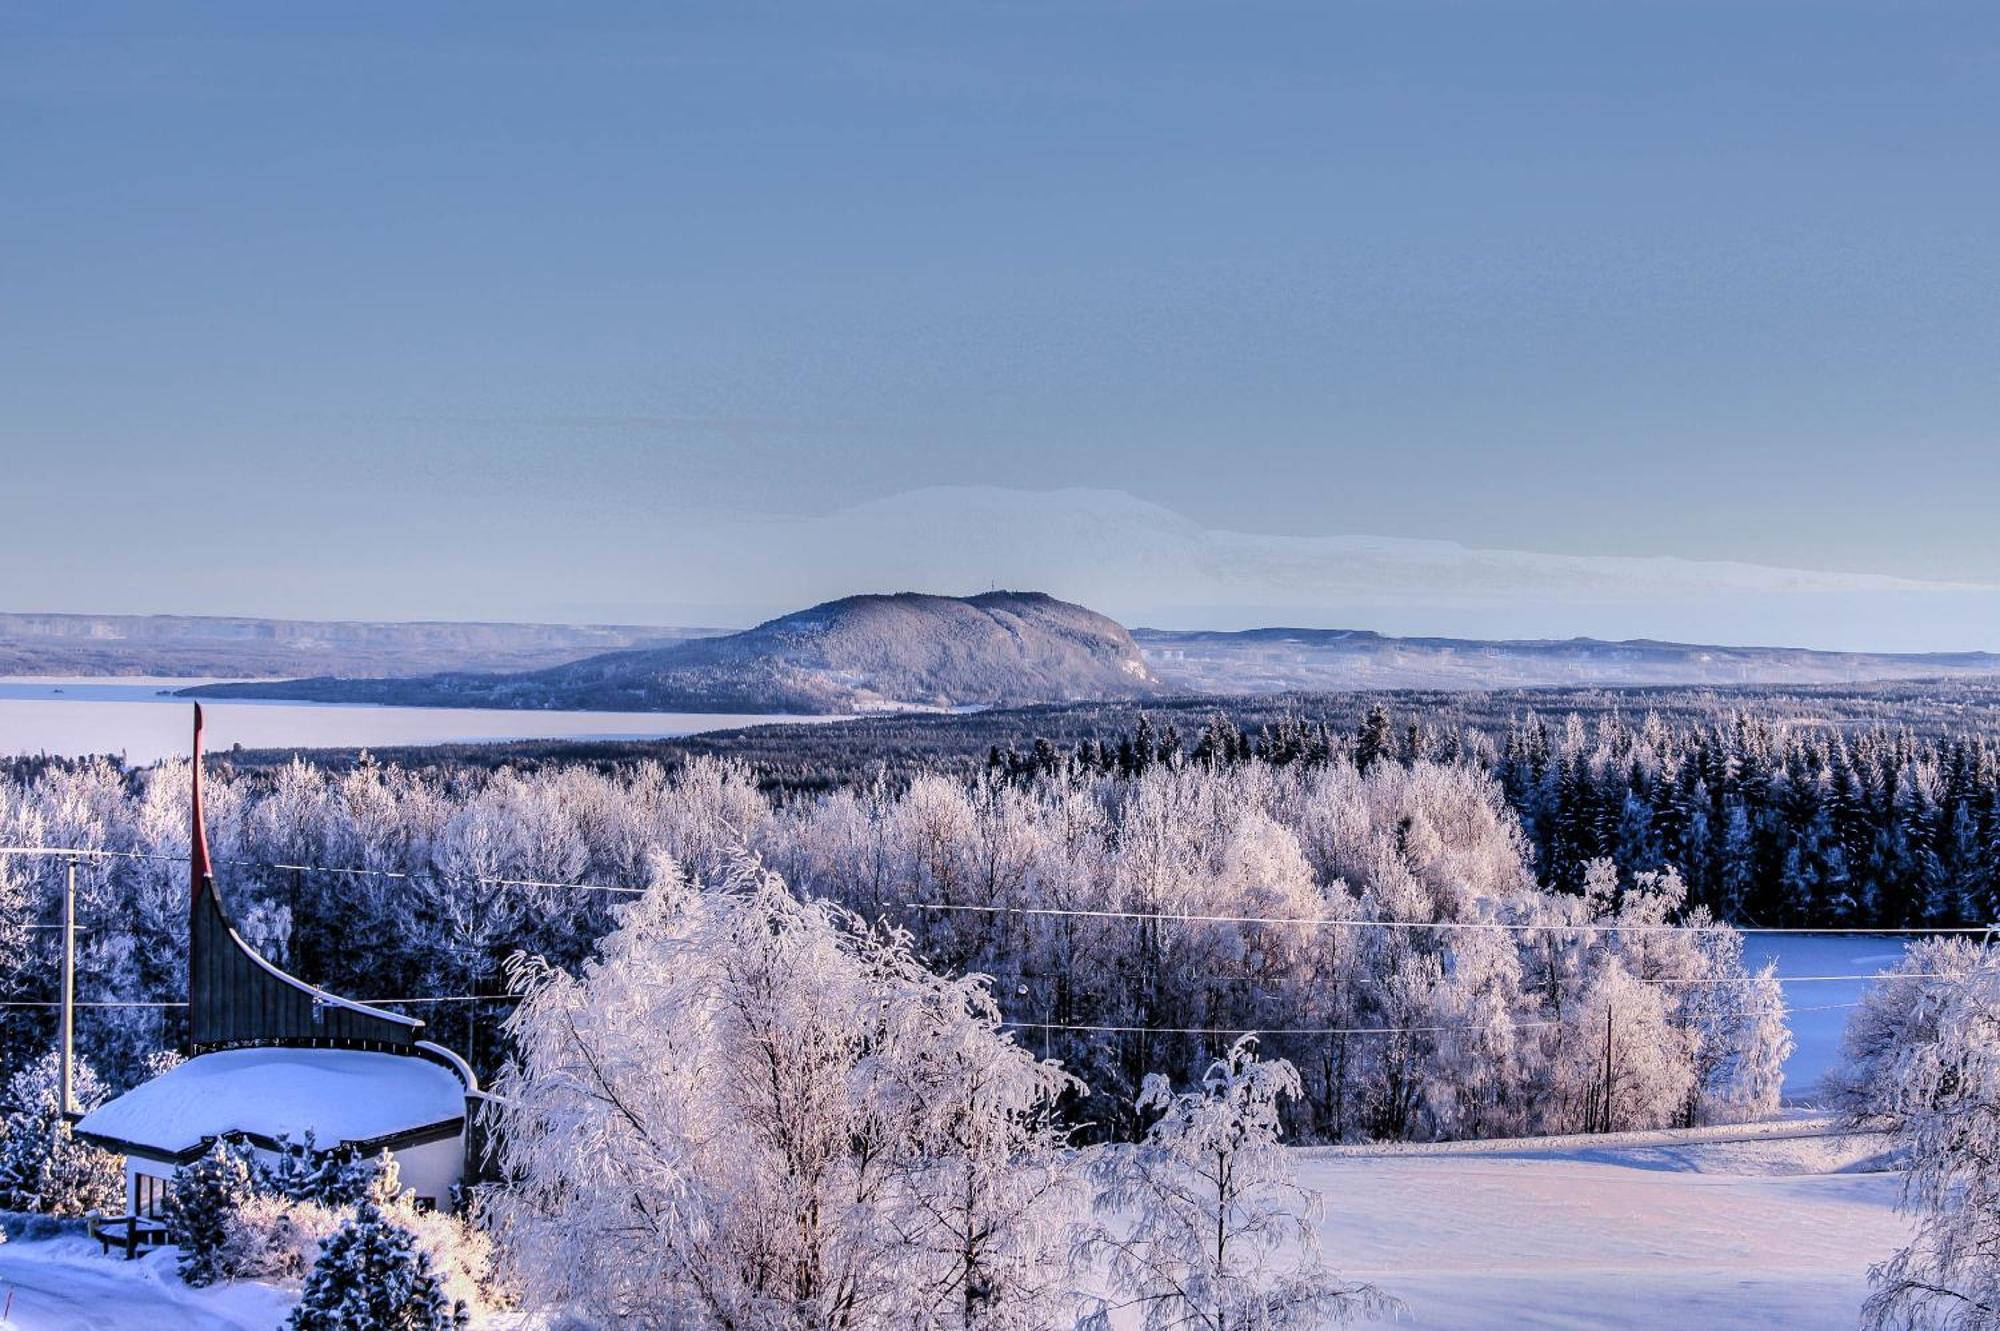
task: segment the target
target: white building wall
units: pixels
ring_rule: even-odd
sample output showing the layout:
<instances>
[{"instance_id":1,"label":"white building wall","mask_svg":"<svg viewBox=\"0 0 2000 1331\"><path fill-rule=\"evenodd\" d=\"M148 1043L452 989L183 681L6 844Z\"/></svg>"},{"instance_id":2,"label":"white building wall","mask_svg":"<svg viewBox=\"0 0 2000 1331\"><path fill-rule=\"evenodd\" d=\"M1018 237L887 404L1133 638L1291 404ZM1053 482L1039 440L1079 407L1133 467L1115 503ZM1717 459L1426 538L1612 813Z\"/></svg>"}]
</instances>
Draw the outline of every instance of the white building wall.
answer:
<instances>
[{"instance_id":1,"label":"white building wall","mask_svg":"<svg viewBox=\"0 0 2000 1331\"><path fill-rule=\"evenodd\" d=\"M462 1180L465 1146L462 1134L393 1151L403 1188L434 1204L440 1210L449 1210L452 1204L452 1189ZM172 1180L175 1166L128 1155L125 1166L126 1202L129 1211L142 1211L142 1198L153 1190L141 1182L143 1176L161 1185ZM272 1165L277 1161L276 1153L252 1146L250 1155L261 1164Z\"/></svg>"},{"instance_id":2,"label":"white building wall","mask_svg":"<svg viewBox=\"0 0 2000 1331\"><path fill-rule=\"evenodd\" d=\"M450 1210L453 1201L452 1190L462 1179L466 1143L460 1134L443 1140L407 1147L393 1153L398 1166L402 1185L422 1199L429 1199L440 1210Z\"/></svg>"}]
</instances>

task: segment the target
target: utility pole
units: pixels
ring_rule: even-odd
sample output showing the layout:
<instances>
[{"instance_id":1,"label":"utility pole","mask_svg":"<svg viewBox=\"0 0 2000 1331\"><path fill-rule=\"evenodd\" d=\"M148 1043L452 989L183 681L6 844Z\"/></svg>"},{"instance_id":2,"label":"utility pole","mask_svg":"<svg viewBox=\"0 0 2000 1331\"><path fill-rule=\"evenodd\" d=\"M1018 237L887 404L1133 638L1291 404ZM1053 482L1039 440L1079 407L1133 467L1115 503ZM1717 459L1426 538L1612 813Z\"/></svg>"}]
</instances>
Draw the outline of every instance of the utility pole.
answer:
<instances>
[{"instance_id":1,"label":"utility pole","mask_svg":"<svg viewBox=\"0 0 2000 1331\"><path fill-rule=\"evenodd\" d=\"M1613 1091L1613 1007L1607 1002L1605 1025L1605 1040L1604 1073L1601 1132L1610 1133L1613 1129L1612 1101Z\"/></svg>"},{"instance_id":2,"label":"utility pole","mask_svg":"<svg viewBox=\"0 0 2000 1331\"><path fill-rule=\"evenodd\" d=\"M59 1113L66 1118L75 1112L74 1078L75 936L77 859L72 857L67 860L63 903L59 1050L60 1056Z\"/></svg>"}]
</instances>

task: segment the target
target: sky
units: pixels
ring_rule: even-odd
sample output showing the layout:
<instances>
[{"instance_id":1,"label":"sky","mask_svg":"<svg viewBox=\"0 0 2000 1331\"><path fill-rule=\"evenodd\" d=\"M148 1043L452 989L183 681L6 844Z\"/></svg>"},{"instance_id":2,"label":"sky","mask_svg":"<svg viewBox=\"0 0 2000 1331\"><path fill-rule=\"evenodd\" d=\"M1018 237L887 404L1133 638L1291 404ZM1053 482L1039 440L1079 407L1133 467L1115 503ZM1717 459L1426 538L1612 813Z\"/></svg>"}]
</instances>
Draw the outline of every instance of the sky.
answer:
<instances>
[{"instance_id":1,"label":"sky","mask_svg":"<svg viewBox=\"0 0 2000 1331\"><path fill-rule=\"evenodd\" d=\"M1196 593L1167 579L1114 591L1110 612L1172 621L1286 619L1439 632L1622 633L1664 604L1633 560L1715 562L2000 587L2000 9L1989 4L1689 2L944 3L521 5L13 4L0 17L0 608L386 618L607 618L736 623L842 590L976 590L944 578L1084 595L1123 521L1181 523L1209 561L1259 555ZM2000 618L1985 591L1882 588L1836 614L1800 599L1778 616L1686 568L1692 590L1656 621L1680 634L1849 646L2000 647ZM1403 599L1348 595L1355 578L1256 580L1304 539L1371 536L1596 561L1593 588L1432 581ZM955 564L955 513L989 513L996 490L1030 518L981 535L976 569ZM867 524L930 502L923 540ZM844 531L859 544L821 562L810 541Z\"/></svg>"}]
</instances>

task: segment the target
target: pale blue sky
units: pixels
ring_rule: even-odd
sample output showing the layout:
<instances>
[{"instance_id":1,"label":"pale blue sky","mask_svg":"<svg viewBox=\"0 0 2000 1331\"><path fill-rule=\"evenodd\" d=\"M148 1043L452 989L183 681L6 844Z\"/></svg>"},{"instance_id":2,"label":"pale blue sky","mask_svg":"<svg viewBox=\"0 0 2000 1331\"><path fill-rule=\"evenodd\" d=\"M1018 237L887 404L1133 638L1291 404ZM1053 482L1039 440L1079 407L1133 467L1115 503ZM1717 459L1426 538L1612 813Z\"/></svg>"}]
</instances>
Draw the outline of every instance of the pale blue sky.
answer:
<instances>
[{"instance_id":1,"label":"pale blue sky","mask_svg":"<svg viewBox=\"0 0 2000 1331\"><path fill-rule=\"evenodd\" d=\"M533 617L620 606L763 606L773 579L678 578L658 534L695 527L728 541L739 512L813 517L928 485L1122 490L1207 528L1282 535L1377 534L1568 554L1665 555L2000 583L2000 7L1925 3L1342 3L752 4L9 4L0 22L0 602L12 608Z\"/></svg>"}]
</instances>

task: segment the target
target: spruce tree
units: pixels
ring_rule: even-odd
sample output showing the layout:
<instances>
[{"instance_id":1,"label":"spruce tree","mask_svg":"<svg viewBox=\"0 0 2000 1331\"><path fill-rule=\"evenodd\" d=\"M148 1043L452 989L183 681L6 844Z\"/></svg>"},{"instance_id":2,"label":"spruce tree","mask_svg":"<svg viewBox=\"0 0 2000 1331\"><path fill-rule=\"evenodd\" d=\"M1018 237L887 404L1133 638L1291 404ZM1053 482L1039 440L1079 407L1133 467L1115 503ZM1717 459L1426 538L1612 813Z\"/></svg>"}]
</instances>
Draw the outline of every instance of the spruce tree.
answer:
<instances>
[{"instance_id":1,"label":"spruce tree","mask_svg":"<svg viewBox=\"0 0 2000 1331\"><path fill-rule=\"evenodd\" d=\"M307 1277L302 1297L285 1324L290 1331L461 1331L470 1324L467 1309L447 1296L442 1279L409 1230L387 1218L374 1202L363 1200L346 1223L322 1244L320 1256Z\"/></svg>"},{"instance_id":2,"label":"spruce tree","mask_svg":"<svg viewBox=\"0 0 2000 1331\"><path fill-rule=\"evenodd\" d=\"M1390 718L1385 709L1378 704L1371 707L1357 736L1354 759L1356 768L1365 773L1375 762L1391 755L1392 742Z\"/></svg>"},{"instance_id":3,"label":"spruce tree","mask_svg":"<svg viewBox=\"0 0 2000 1331\"><path fill-rule=\"evenodd\" d=\"M230 1216L258 1190L257 1170L247 1145L224 1137L217 1140L205 1156L176 1171L170 1195L169 1237L178 1248L178 1270L186 1284L203 1287L225 1277L223 1250L228 1237Z\"/></svg>"},{"instance_id":4,"label":"spruce tree","mask_svg":"<svg viewBox=\"0 0 2000 1331\"><path fill-rule=\"evenodd\" d=\"M258 1181L260 1189L296 1202L312 1202L330 1206L350 1205L359 1195L361 1190L348 1181L357 1162L357 1153L351 1148L320 1151L314 1131L309 1128L301 1141L294 1143L287 1137L279 1137L279 1153L275 1162L261 1171Z\"/></svg>"}]
</instances>

